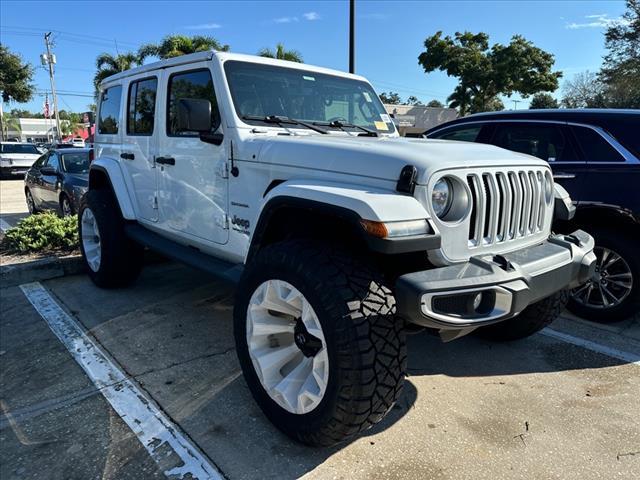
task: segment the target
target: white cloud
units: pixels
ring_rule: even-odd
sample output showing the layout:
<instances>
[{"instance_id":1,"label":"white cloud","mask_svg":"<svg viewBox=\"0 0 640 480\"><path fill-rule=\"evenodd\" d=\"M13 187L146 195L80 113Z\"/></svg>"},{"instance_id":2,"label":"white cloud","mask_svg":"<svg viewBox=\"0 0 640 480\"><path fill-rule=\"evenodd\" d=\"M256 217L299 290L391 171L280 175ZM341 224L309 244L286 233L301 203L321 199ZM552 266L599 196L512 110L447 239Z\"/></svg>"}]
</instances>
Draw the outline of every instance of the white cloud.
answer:
<instances>
[{"instance_id":1,"label":"white cloud","mask_svg":"<svg viewBox=\"0 0 640 480\"><path fill-rule=\"evenodd\" d=\"M206 24L190 25L185 27L185 29L192 30L205 30L218 29L222 27L220 24L214 23L204 23Z\"/></svg>"},{"instance_id":2,"label":"white cloud","mask_svg":"<svg viewBox=\"0 0 640 480\"><path fill-rule=\"evenodd\" d=\"M274 19L274 22L277 23L287 23L298 22L299 20L299 18L294 16L292 17L282 17Z\"/></svg>"},{"instance_id":3,"label":"white cloud","mask_svg":"<svg viewBox=\"0 0 640 480\"><path fill-rule=\"evenodd\" d=\"M625 25L629 24L629 21L621 17L611 18L606 14L590 14L583 17L591 21L580 23L573 22L565 24L565 28L573 30L587 28L606 28L617 25Z\"/></svg>"},{"instance_id":4,"label":"white cloud","mask_svg":"<svg viewBox=\"0 0 640 480\"><path fill-rule=\"evenodd\" d=\"M319 20L321 19L321 17L317 12L313 11L305 13L304 12L303 16L305 19L310 21Z\"/></svg>"}]
</instances>

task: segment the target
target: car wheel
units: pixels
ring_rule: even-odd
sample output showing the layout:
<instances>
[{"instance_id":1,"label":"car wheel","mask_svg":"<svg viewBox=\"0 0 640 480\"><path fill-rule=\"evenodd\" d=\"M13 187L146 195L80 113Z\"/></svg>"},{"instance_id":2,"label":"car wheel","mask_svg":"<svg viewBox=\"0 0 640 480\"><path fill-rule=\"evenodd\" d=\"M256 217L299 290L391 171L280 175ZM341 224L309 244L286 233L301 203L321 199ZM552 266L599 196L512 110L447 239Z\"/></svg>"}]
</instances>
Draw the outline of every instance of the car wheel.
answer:
<instances>
[{"instance_id":1,"label":"car wheel","mask_svg":"<svg viewBox=\"0 0 640 480\"><path fill-rule=\"evenodd\" d=\"M36 208L34 200L31 192L28 188L25 191L25 196L28 209L29 213L31 214L35 214L39 212L40 211Z\"/></svg>"},{"instance_id":2,"label":"car wheel","mask_svg":"<svg viewBox=\"0 0 640 480\"><path fill-rule=\"evenodd\" d=\"M89 276L96 285L105 288L111 288L127 286L136 279L142 267L143 253L143 248L128 238L124 231L124 223L120 213L119 207L110 191L106 190L90 190L83 198L79 211L78 220L78 232L80 240L80 248Z\"/></svg>"},{"instance_id":3,"label":"car wheel","mask_svg":"<svg viewBox=\"0 0 640 480\"><path fill-rule=\"evenodd\" d=\"M262 250L245 270L239 286L234 311L234 332L238 356L248 385L256 402L274 425L292 438L310 445L333 445L374 425L391 409L401 392L406 366L406 347L402 320L395 317L395 299L378 274L365 263L354 260L352 255L311 242L289 241L269 246Z\"/></svg>"},{"instance_id":4,"label":"car wheel","mask_svg":"<svg viewBox=\"0 0 640 480\"><path fill-rule=\"evenodd\" d=\"M553 322L563 311L567 303L569 296L567 290L563 290L546 298L528 306L517 316L499 323L480 328L474 332L476 335L489 340L502 342L518 340L531 336L544 328Z\"/></svg>"},{"instance_id":5,"label":"car wheel","mask_svg":"<svg viewBox=\"0 0 640 480\"><path fill-rule=\"evenodd\" d=\"M66 194L62 194L60 200L60 210L63 217L71 216L75 213L72 205L69 198Z\"/></svg>"},{"instance_id":6,"label":"car wheel","mask_svg":"<svg viewBox=\"0 0 640 480\"><path fill-rule=\"evenodd\" d=\"M613 231L591 229L590 232L595 240L594 252L597 258L596 271L590 280L583 285L573 290L568 307L571 312L583 318L602 323L608 323L626 319L640 312L640 258L638 254L638 239L629 234Z\"/></svg>"}]
</instances>

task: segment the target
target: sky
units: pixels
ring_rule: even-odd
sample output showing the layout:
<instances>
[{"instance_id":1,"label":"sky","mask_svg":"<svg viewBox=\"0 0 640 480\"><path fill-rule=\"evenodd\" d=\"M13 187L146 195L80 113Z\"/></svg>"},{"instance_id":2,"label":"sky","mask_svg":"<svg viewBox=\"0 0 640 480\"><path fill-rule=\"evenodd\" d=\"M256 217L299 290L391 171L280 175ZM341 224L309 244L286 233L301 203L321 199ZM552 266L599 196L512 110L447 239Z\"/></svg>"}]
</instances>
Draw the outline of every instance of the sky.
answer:
<instances>
[{"instance_id":1,"label":"sky","mask_svg":"<svg viewBox=\"0 0 640 480\"><path fill-rule=\"evenodd\" d=\"M54 51L57 57L56 87L59 92L59 110L85 111L92 99L95 59L102 51L113 54L134 51L143 43L157 42L166 34L209 35L230 46L233 52L254 54L259 50L283 42L286 48L298 50L306 63L348 71L348 25L349 5L347 0L325 1L119 1L19 1L1 0L0 5L0 41L36 67L35 81L39 94L28 104L3 105L6 111L16 107L42 112L44 92L50 90L48 74L40 65L39 55L44 52L44 32L53 31ZM487 32L491 43L508 43L513 35L519 34L555 56L554 69L564 72L563 81L585 70L598 71L604 54L604 33L606 26L618 19L625 9L625 1L506 1L374 1L356 0L356 73L367 77L377 91L397 91L403 98L414 95L425 103L433 99L444 102L458 82L442 72L425 73L416 58L424 49L424 39L438 31L451 35L458 31ZM516 103L521 98L517 95L504 99L506 108L527 108L529 99ZM559 98L560 90L553 94Z\"/></svg>"}]
</instances>

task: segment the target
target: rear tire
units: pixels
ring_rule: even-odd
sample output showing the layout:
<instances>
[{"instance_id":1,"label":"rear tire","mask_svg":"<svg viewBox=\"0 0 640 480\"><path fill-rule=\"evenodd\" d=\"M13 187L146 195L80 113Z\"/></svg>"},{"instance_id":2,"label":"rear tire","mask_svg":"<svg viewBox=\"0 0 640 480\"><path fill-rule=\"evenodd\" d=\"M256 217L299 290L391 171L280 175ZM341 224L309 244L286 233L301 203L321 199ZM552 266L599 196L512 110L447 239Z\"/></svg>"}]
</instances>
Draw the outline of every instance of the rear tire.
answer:
<instances>
[{"instance_id":1,"label":"rear tire","mask_svg":"<svg viewBox=\"0 0 640 480\"><path fill-rule=\"evenodd\" d=\"M119 207L110 191L100 189L98 190L89 190L83 197L78 216L78 230L81 251L89 276L96 285L103 288L114 288L127 286L137 278L142 267L143 259L143 248L128 238L124 231L124 222L120 213Z\"/></svg>"},{"instance_id":2,"label":"rear tire","mask_svg":"<svg viewBox=\"0 0 640 480\"><path fill-rule=\"evenodd\" d=\"M502 342L523 339L536 333L550 324L562 313L568 300L568 293L565 289L549 297L530 305L517 316L499 323L480 328L474 332L476 335L489 340Z\"/></svg>"},{"instance_id":3,"label":"rear tire","mask_svg":"<svg viewBox=\"0 0 640 480\"><path fill-rule=\"evenodd\" d=\"M406 366L406 347L402 320L395 317L395 300L390 290L385 286L381 276L364 262L355 260L351 254L341 252L318 243L303 241L288 241L265 247L246 268L237 290L234 314L234 331L238 356L245 378L255 400L272 423L286 434L299 441L314 446L326 446L338 443L370 427L382 419L392 407L401 393ZM328 367L328 373L322 381L286 379L300 361L305 361L299 354L309 342L298 340L299 322L306 318L305 311L311 312L320 325L315 331L322 340L313 355L326 355L322 360ZM284 290L283 297L290 298L291 286L302 296L298 318L294 314L286 315L277 305L282 302L265 302L264 285L271 283ZM281 350L298 348L297 357L264 373L260 356ZM289 332L269 333L257 332L256 319L265 319L272 328L279 327L273 317L289 325ZM292 395L293 402L283 402L282 390L294 381L298 381Z\"/></svg>"}]
</instances>

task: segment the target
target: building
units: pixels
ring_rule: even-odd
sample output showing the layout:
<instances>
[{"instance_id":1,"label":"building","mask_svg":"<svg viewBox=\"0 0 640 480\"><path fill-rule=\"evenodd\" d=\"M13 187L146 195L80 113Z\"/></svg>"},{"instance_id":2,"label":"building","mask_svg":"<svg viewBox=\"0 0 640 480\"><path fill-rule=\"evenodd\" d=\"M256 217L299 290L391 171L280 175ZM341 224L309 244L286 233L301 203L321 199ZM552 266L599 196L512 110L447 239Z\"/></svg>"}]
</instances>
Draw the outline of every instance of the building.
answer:
<instances>
[{"instance_id":1,"label":"building","mask_svg":"<svg viewBox=\"0 0 640 480\"><path fill-rule=\"evenodd\" d=\"M40 118L19 118L18 120L20 127L19 131L10 128L6 138L10 140L18 140L22 142L41 143L48 143L53 141L56 135L56 123L55 118L46 119ZM62 136L63 141L70 140L74 137L81 137L86 140L89 135L89 131L80 124L70 135ZM61 120L61 124L68 124L69 120Z\"/></svg>"},{"instance_id":2,"label":"building","mask_svg":"<svg viewBox=\"0 0 640 480\"><path fill-rule=\"evenodd\" d=\"M402 137L408 134L420 134L428 129L440 124L453 120L458 117L457 111L452 108L436 108L423 106L387 104L383 104L386 110L394 120Z\"/></svg>"}]
</instances>

